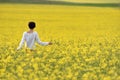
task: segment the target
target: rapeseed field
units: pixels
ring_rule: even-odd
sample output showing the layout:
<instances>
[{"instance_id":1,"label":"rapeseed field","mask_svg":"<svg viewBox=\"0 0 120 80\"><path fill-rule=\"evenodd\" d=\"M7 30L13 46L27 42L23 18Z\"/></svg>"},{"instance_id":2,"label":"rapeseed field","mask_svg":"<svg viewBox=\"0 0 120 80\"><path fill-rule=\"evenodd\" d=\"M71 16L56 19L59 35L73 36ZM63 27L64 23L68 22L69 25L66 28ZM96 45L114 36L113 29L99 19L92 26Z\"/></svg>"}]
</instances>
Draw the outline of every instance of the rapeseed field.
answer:
<instances>
[{"instance_id":1,"label":"rapeseed field","mask_svg":"<svg viewBox=\"0 0 120 80\"><path fill-rule=\"evenodd\" d=\"M120 80L120 21L120 12L119 8L100 7L70 6L53 5L25 4L0 4L0 80ZM35 45L37 46L35 51L27 51L23 48L22 50L16 51L22 36L23 32L29 30L27 25L29 21L35 21L37 25L35 30L38 32L39 36L42 41L51 41L53 44L49 46L41 46L37 44Z\"/></svg>"}]
</instances>

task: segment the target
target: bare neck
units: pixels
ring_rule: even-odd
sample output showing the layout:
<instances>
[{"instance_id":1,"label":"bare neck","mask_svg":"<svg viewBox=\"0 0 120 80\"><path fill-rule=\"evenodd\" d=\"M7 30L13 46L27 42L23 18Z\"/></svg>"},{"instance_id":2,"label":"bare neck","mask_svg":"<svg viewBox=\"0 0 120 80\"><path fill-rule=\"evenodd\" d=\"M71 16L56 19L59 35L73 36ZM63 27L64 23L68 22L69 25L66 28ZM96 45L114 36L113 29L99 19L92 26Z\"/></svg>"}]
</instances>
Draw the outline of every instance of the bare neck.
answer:
<instances>
[{"instance_id":1,"label":"bare neck","mask_svg":"<svg viewBox=\"0 0 120 80\"><path fill-rule=\"evenodd\" d=\"M32 33L33 31L33 29L29 29L31 30L27 31L27 33Z\"/></svg>"}]
</instances>

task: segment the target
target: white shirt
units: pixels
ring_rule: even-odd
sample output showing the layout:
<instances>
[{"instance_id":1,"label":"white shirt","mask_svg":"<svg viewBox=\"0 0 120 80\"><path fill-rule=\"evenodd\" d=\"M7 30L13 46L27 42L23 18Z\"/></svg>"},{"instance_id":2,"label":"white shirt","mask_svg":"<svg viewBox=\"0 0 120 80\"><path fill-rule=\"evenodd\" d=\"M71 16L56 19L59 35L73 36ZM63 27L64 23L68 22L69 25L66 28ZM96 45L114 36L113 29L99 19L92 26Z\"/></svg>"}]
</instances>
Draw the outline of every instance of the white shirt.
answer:
<instances>
[{"instance_id":1,"label":"white shirt","mask_svg":"<svg viewBox=\"0 0 120 80\"><path fill-rule=\"evenodd\" d=\"M35 42L37 42L39 44L44 46L49 44L49 42L44 42L40 41L39 37L38 36L37 32L33 31L35 32L30 33L26 32L23 33L23 36L20 43L18 49L17 47L18 50L21 49L25 41L26 41L26 47L30 49L34 49L35 47Z\"/></svg>"}]
</instances>

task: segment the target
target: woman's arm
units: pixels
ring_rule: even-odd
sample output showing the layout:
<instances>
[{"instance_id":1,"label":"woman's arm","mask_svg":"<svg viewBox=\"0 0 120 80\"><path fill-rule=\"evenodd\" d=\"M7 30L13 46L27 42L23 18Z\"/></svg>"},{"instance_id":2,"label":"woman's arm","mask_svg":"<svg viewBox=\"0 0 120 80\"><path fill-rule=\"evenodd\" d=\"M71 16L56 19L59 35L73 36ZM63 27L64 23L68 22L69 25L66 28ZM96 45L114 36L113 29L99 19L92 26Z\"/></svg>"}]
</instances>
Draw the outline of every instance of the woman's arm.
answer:
<instances>
[{"instance_id":1,"label":"woman's arm","mask_svg":"<svg viewBox=\"0 0 120 80\"><path fill-rule=\"evenodd\" d=\"M43 42L40 40L38 35L36 31L36 37L35 37L38 44L45 46L47 45L51 45L53 43L49 42Z\"/></svg>"},{"instance_id":2,"label":"woman's arm","mask_svg":"<svg viewBox=\"0 0 120 80\"><path fill-rule=\"evenodd\" d=\"M25 41L25 32L24 32L21 40L17 49L17 50L21 49Z\"/></svg>"}]
</instances>

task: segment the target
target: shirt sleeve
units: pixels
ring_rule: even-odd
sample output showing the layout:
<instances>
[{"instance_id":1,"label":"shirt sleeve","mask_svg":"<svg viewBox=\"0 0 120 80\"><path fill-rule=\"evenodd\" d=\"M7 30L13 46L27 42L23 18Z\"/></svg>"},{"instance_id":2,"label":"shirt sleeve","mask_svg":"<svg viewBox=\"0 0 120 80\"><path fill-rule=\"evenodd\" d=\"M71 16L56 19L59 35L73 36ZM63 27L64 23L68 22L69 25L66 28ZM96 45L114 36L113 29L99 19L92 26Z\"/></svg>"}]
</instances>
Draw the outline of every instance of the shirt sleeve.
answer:
<instances>
[{"instance_id":1,"label":"shirt sleeve","mask_svg":"<svg viewBox=\"0 0 120 80\"><path fill-rule=\"evenodd\" d=\"M25 41L25 32L24 32L21 40L17 49L17 50L21 49Z\"/></svg>"},{"instance_id":2,"label":"shirt sleeve","mask_svg":"<svg viewBox=\"0 0 120 80\"><path fill-rule=\"evenodd\" d=\"M36 37L35 38L38 44L43 45L41 46L45 46L49 44L49 42L42 42L39 37L36 31Z\"/></svg>"}]
</instances>

